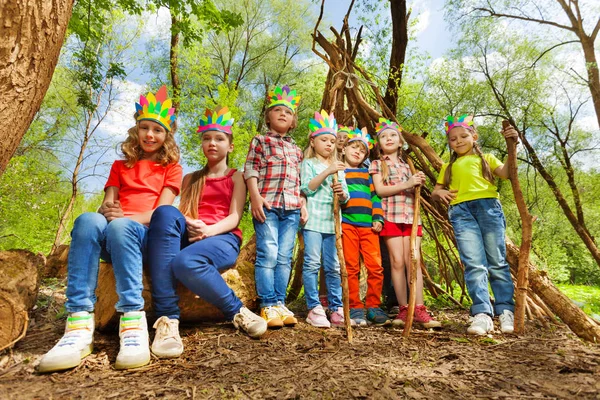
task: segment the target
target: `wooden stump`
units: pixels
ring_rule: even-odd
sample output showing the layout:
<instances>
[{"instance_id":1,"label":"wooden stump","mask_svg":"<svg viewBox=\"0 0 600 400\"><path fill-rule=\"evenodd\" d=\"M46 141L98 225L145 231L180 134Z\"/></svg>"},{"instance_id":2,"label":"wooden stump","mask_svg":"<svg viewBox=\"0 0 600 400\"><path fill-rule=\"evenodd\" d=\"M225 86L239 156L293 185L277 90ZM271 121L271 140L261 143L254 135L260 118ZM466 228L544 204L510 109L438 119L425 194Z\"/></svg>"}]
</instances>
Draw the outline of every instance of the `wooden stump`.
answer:
<instances>
[{"instance_id":1,"label":"wooden stump","mask_svg":"<svg viewBox=\"0 0 600 400\"><path fill-rule=\"evenodd\" d=\"M39 270L43 268L45 261L44 257L37 255L25 250L13 250L0 253L0 350L11 347L26 334L28 319L28 311L32 309L36 302L39 284Z\"/></svg>"},{"instance_id":2,"label":"wooden stump","mask_svg":"<svg viewBox=\"0 0 600 400\"><path fill-rule=\"evenodd\" d=\"M69 250L69 245L60 245L53 253L48 256L47 261L45 267L41 273L42 278L57 278L61 279L67 277L67 262Z\"/></svg>"},{"instance_id":3,"label":"wooden stump","mask_svg":"<svg viewBox=\"0 0 600 400\"><path fill-rule=\"evenodd\" d=\"M254 266L256 246L254 238L241 249L235 268L226 271L221 275L246 307L254 310L257 306L257 298L254 280ZM101 262L98 279L98 286L96 291L97 299L95 310L96 327L101 330L115 328L118 324L118 315L115 309L115 305L118 300L114 275L111 264ZM218 309L197 296L180 283L177 288L177 293L179 297L180 316L182 323L212 320L222 320L224 317ZM144 299L146 312L152 312L151 281L148 271L144 268L143 279L144 290L142 294Z\"/></svg>"}]
</instances>

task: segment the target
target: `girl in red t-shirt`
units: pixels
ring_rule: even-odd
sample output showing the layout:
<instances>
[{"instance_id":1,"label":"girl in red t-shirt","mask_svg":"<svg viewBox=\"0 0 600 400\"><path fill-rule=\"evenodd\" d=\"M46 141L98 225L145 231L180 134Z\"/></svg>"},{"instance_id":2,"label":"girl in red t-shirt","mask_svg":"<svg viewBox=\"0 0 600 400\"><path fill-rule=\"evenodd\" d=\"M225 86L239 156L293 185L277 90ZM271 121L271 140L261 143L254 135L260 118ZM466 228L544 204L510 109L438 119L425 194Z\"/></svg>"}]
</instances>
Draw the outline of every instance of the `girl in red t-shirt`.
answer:
<instances>
[{"instance_id":1,"label":"girl in red t-shirt","mask_svg":"<svg viewBox=\"0 0 600 400\"><path fill-rule=\"evenodd\" d=\"M178 280L198 296L220 309L227 319L254 338L261 336L267 329L267 322L246 308L221 276L221 272L234 266L239 252L242 236L238 226L243 213L246 196L246 187L242 173L228 166L228 156L233 149L232 124L231 112L226 107L207 111L201 119L198 131L201 135L202 150L207 161L203 169L184 176L180 208L161 206L153 213L148 238L148 257L152 283L152 291L155 313L159 317L154 326L156 333L152 346L152 352L159 357L176 357L183 353L183 345L178 330L180 312L175 288Z\"/></svg>"},{"instance_id":2,"label":"girl in red t-shirt","mask_svg":"<svg viewBox=\"0 0 600 400\"><path fill-rule=\"evenodd\" d=\"M128 137L121 146L125 160L114 161L105 189L104 199L97 213L84 213L77 218L74 224L68 260L68 276L66 309L69 313L64 336L42 359L39 366L39 372L57 371L77 366L84 357L91 353L93 346L95 292L97 283L100 258L112 263L116 281L116 289L119 299L115 307L122 315L120 321L120 336L121 346L115 365L117 369L135 368L146 364L150 361L149 341L142 294L142 267L146 246L149 221L155 208L161 205L171 204L179 193L181 183L182 169L178 163L179 151L174 139L175 117L165 85L154 95L140 96L140 103L136 105L136 125L128 131Z\"/></svg>"}]
</instances>

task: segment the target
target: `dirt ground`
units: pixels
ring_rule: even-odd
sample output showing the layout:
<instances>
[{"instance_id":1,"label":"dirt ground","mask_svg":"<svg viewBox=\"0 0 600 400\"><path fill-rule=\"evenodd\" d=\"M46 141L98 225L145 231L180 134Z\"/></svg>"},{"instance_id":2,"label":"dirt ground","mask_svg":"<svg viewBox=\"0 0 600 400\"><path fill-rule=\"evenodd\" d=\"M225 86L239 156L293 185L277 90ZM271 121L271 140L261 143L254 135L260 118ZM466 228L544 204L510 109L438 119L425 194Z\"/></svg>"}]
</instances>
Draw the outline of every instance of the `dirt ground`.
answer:
<instances>
[{"instance_id":1,"label":"dirt ground","mask_svg":"<svg viewBox=\"0 0 600 400\"><path fill-rule=\"evenodd\" d=\"M150 365L135 370L117 371L112 367L118 351L117 332L96 333L94 352L79 367L66 372L41 375L34 372L39 359L61 336L65 319L56 318L62 303L60 293L41 296L43 305L33 313L31 326L26 337L11 350L0 354L0 399L141 399L158 398L181 399L272 399L276 398L323 399L371 398L378 399L474 399L552 398L571 399L600 399L600 346L583 343L562 326L541 327L530 323L526 336L502 335L498 330L488 337L476 338L466 335L467 313L460 310L434 310L437 318L443 322L443 329L436 331L415 330L408 339L402 339L402 330L376 327L356 330L353 343L348 343L343 330L314 328L302 322L295 328L269 332L259 340L252 340L226 323L208 323L182 328L185 351L182 357L172 360L153 359Z\"/></svg>"}]
</instances>

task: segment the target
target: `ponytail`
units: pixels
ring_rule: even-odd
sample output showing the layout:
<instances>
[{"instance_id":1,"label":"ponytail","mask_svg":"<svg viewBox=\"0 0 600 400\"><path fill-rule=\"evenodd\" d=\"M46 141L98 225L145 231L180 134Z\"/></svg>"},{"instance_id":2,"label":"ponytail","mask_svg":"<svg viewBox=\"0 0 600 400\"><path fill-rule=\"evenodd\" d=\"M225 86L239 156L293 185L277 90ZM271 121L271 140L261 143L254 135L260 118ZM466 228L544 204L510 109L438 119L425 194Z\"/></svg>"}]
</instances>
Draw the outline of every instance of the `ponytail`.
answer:
<instances>
[{"instance_id":1,"label":"ponytail","mask_svg":"<svg viewBox=\"0 0 600 400\"><path fill-rule=\"evenodd\" d=\"M489 163L485 159L478 143L475 141L473 144L473 150L476 155L481 159L482 175L486 180L495 185L495 178L491 170ZM449 163L445 171L443 182L443 186L447 188L449 187L452 179L452 169L453 163L459 158L456 152L452 151Z\"/></svg>"},{"instance_id":2,"label":"ponytail","mask_svg":"<svg viewBox=\"0 0 600 400\"><path fill-rule=\"evenodd\" d=\"M208 163L200 170L196 171L191 174L190 182L184 189L181 194L181 199L179 208L182 214L196 220L198 216L198 207L201 197L206 177L209 171Z\"/></svg>"}]
</instances>

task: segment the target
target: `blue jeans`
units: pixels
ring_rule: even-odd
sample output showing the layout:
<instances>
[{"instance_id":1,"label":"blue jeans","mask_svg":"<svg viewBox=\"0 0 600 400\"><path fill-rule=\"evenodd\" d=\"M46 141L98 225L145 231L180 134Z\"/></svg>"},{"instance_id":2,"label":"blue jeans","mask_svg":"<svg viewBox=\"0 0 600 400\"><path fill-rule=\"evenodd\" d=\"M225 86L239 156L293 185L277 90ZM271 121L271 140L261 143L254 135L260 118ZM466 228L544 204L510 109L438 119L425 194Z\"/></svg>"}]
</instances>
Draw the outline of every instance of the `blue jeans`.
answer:
<instances>
[{"instance_id":1,"label":"blue jeans","mask_svg":"<svg viewBox=\"0 0 600 400\"><path fill-rule=\"evenodd\" d=\"M322 258L328 297L329 310L334 311L343 306L342 301L342 295L340 271L340 266L335 243L335 234L328 234L307 230L302 230L305 245L304 254L303 274L304 292L308 310L310 310L319 305L318 273L321 266L321 260Z\"/></svg>"},{"instance_id":2,"label":"blue jeans","mask_svg":"<svg viewBox=\"0 0 600 400\"><path fill-rule=\"evenodd\" d=\"M468 291L473 303L471 310L472 316L481 313L493 316L495 312L498 316L505 310L514 311L514 303L513 299L514 289L509 266L506 260L505 233L506 224L500 201L490 198L464 202L450 207L448 211L449 219L453 227L460 256L465 269L465 280ZM488 274L490 283L495 299L494 309L492 307L488 287Z\"/></svg>"},{"instance_id":3,"label":"blue jeans","mask_svg":"<svg viewBox=\"0 0 600 400\"><path fill-rule=\"evenodd\" d=\"M179 319L180 313L176 291L177 281L181 282L194 293L219 309L229 321L239 312L243 304L224 280L220 273L234 266L239 253L240 239L232 233L222 234L191 243L188 241L185 218L177 208L167 205L157 207L153 214L148 235L148 264L152 281L152 294L155 312L158 317L166 316L172 319Z\"/></svg>"},{"instance_id":4,"label":"blue jeans","mask_svg":"<svg viewBox=\"0 0 600 400\"><path fill-rule=\"evenodd\" d=\"M256 235L256 249L255 276L256 288L261 308L276 305L278 301L285 302L291 270L291 260L300 217L300 210L286 210L273 208L269 210L265 209L266 221L262 223L252 218Z\"/></svg>"},{"instance_id":5,"label":"blue jeans","mask_svg":"<svg viewBox=\"0 0 600 400\"><path fill-rule=\"evenodd\" d=\"M96 301L95 292L97 285L100 258L112 264L116 282L116 289L119 299L115 307L118 312L140 311L144 309L142 274L143 262L146 245L148 228L140 223L127 218L116 219L109 223L102 214L89 212L81 215L76 219L71 234L72 240L70 246L68 260L68 274L66 310L70 313L84 311L93 311Z\"/></svg>"}]
</instances>

